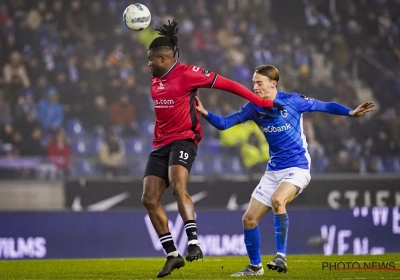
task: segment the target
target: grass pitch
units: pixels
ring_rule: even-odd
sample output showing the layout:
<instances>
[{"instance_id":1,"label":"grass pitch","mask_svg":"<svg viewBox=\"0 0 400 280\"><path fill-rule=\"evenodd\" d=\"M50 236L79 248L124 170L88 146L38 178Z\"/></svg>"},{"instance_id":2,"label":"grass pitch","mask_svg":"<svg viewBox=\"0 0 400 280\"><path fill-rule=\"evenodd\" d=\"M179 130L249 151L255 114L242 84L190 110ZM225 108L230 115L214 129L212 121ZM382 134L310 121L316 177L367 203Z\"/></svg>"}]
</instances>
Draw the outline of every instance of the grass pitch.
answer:
<instances>
[{"instance_id":1,"label":"grass pitch","mask_svg":"<svg viewBox=\"0 0 400 280\"><path fill-rule=\"evenodd\" d=\"M53 280L66 279L155 279L158 272L164 264L165 258L137 258L133 259L104 259L72 260L38 260L0 261L0 279L16 279L20 280L37 279L49 279ZM365 255L323 256L319 255L293 256L288 256L288 273L280 274L275 271L271 271L266 268L266 262L272 260L273 256L262 256L265 272L264 276L256 276L257 279L381 279L400 279L400 254L387 254L383 255ZM231 274L244 268L248 263L248 257L206 257L203 261L186 262L185 267L175 271L164 279L244 279L239 277L232 278ZM361 268L375 261L375 269L367 270L334 270L322 269L323 262L329 262L333 265L340 262L344 263L348 262L352 268L355 262L359 263ZM388 270L378 269L390 262L394 263L395 269Z\"/></svg>"}]
</instances>

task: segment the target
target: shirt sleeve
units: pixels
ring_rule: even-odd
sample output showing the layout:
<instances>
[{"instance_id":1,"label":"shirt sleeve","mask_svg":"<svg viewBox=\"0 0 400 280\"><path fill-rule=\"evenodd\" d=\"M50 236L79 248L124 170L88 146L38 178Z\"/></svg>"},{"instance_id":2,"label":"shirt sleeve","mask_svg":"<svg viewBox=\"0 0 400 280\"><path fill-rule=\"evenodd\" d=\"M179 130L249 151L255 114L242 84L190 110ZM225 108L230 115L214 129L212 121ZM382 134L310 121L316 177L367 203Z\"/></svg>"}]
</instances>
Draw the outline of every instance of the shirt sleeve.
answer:
<instances>
[{"instance_id":1,"label":"shirt sleeve","mask_svg":"<svg viewBox=\"0 0 400 280\"><path fill-rule=\"evenodd\" d=\"M213 85L217 77L217 74L208 70L202 68L198 66L193 66L193 65L188 67L186 71L186 82L189 89L190 90L192 90L198 88L211 88Z\"/></svg>"},{"instance_id":2,"label":"shirt sleeve","mask_svg":"<svg viewBox=\"0 0 400 280\"><path fill-rule=\"evenodd\" d=\"M252 119L249 106L250 102L244 106L237 112L231 115L224 117L212 114L211 112L208 112L208 114L205 118L209 123L215 127L220 130L224 130L241 123L243 123Z\"/></svg>"},{"instance_id":3,"label":"shirt sleeve","mask_svg":"<svg viewBox=\"0 0 400 280\"><path fill-rule=\"evenodd\" d=\"M293 101L296 108L301 112L306 112L306 111L310 112L314 111L316 100L312 98L308 97L304 95L296 94L298 93L293 93Z\"/></svg>"},{"instance_id":4,"label":"shirt sleeve","mask_svg":"<svg viewBox=\"0 0 400 280\"><path fill-rule=\"evenodd\" d=\"M348 108L340 104L333 102L324 102L295 93L294 94L293 100L296 107L300 112L314 112L314 111L330 113L331 114L349 116L351 109Z\"/></svg>"}]
</instances>

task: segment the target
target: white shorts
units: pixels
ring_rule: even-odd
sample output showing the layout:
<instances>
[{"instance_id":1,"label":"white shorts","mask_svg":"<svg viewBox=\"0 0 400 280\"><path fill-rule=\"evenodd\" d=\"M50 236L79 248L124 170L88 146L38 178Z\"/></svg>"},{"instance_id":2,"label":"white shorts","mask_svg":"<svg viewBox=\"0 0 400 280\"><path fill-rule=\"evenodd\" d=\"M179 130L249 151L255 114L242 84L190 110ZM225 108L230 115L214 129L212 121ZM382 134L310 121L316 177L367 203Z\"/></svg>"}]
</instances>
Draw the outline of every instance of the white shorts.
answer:
<instances>
[{"instance_id":1,"label":"white shorts","mask_svg":"<svg viewBox=\"0 0 400 280\"><path fill-rule=\"evenodd\" d=\"M299 188L296 196L302 192L305 187L309 184L311 178L310 171L306 169L303 169L296 167L275 171L266 171L262 177L258 185L254 190L252 194L252 197L269 207L271 207L271 198L273 194L278 187L282 182L288 182L298 187Z\"/></svg>"}]
</instances>

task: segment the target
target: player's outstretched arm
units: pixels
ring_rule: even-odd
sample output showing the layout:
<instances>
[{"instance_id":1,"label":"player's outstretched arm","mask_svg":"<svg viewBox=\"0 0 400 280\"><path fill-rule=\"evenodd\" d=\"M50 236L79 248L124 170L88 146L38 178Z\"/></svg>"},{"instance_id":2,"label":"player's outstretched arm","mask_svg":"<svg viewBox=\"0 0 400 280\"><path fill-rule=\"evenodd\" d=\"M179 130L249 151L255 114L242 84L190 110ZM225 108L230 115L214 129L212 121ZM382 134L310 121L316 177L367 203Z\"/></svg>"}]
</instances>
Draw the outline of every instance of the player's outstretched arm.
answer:
<instances>
[{"instance_id":1,"label":"player's outstretched arm","mask_svg":"<svg viewBox=\"0 0 400 280\"><path fill-rule=\"evenodd\" d=\"M294 99L297 108L302 112L307 111L311 112L315 111L320 112L325 112L330 114L347 116L354 117L359 117L363 115L368 112L375 110L375 106L374 102L370 101L365 102L358 106L356 109L352 110L338 103L334 102L325 102L309 98L303 95L295 94Z\"/></svg>"},{"instance_id":2,"label":"player's outstretched arm","mask_svg":"<svg viewBox=\"0 0 400 280\"><path fill-rule=\"evenodd\" d=\"M355 109L349 112L349 115L352 117L359 117L363 115L368 112L374 111L376 107L374 102L370 101L368 101L361 104Z\"/></svg>"},{"instance_id":3,"label":"player's outstretched arm","mask_svg":"<svg viewBox=\"0 0 400 280\"><path fill-rule=\"evenodd\" d=\"M242 85L232 80L226 78L220 75L219 74L213 86L213 88L219 89L231 92L244 98L250 101L260 107L264 109L275 107L281 110L285 109L278 103L272 101L274 100L268 100L261 97L255 94Z\"/></svg>"},{"instance_id":4,"label":"player's outstretched arm","mask_svg":"<svg viewBox=\"0 0 400 280\"><path fill-rule=\"evenodd\" d=\"M226 117L215 115L210 112L209 112L204 108L202 103L198 97L196 95L196 110L213 126L220 130L224 130L229 128L240 123L242 123L246 121L246 117L241 114L241 112L238 112Z\"/></svg>"}]
</instances>

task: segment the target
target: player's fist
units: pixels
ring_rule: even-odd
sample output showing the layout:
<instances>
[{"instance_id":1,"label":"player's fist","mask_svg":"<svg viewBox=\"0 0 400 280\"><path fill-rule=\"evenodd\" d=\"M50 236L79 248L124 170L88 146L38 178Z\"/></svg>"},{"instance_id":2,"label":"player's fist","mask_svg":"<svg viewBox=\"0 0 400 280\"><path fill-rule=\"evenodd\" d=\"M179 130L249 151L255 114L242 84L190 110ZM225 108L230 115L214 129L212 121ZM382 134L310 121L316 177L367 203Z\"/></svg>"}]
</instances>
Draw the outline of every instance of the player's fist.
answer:
<instances>
[{"instance_id":1,"label":"player's fist","mask_svg":"<svg viewBox=\"0 0 400 280\"><path fill-rule=\"evenodd\" d=\"M360 105L355 109L351 111L350 111L349 115L352 117L359 117L368 112L375 110L376 107L375 106L374 102L370 101L366 101L368 102L365 102Z\"/></svg>"},{"instance_id":2,"label":"player's fist","mask_svg":"<svg viewBox=\"0 0 400 280\"><path fill-rule=\"evenodd\" d=\"M208 111L205 110L202 104L202 103L198 97L196 95L195 99L196 97L196 104L195 102L196 109L202 116L206 116L208 115Z\"/></svg>"}]
</instances>

